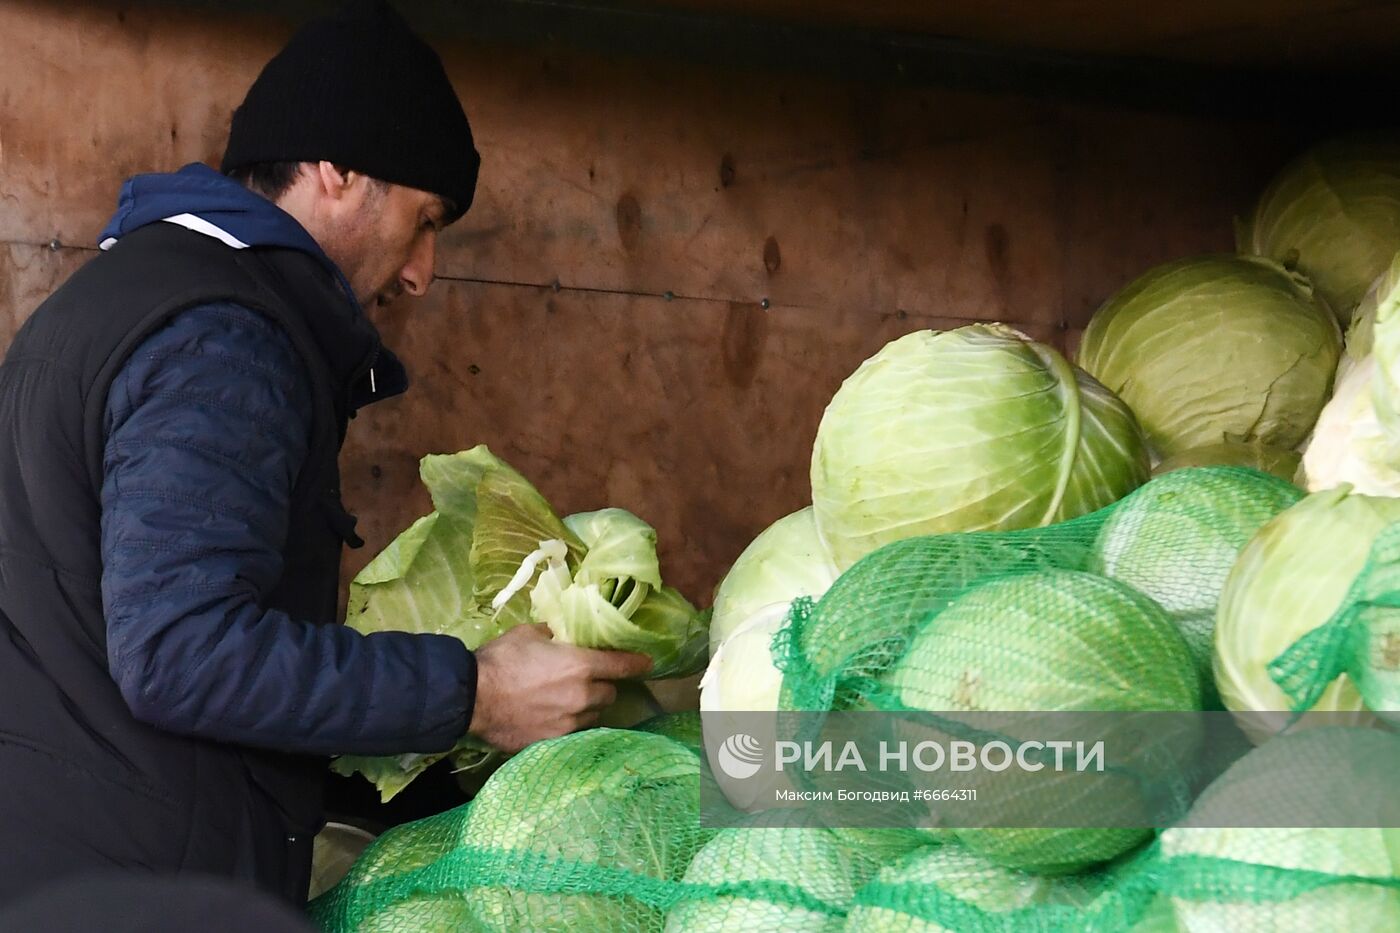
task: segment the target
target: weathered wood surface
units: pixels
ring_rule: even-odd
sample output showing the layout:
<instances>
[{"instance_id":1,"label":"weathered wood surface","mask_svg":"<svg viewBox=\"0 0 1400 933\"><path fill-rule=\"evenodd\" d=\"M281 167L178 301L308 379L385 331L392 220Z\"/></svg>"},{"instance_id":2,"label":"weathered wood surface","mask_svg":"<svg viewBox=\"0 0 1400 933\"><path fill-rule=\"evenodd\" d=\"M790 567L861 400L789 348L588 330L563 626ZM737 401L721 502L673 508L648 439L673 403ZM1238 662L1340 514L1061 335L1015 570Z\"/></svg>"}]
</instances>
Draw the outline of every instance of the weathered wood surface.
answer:
<instances>
[{"instance_id":1,"label":"weathered wood surface","mask_svg":"<svg viewBox=\"0 0 1400 933\"><path fill-rule=\"evenodd\" d=\"M843 377L887 340L913 329L1000 318L1062 345L1112 291L1151 265L1192 253L1230 248L1232 220L1296 143L1287 129L1115 112L933 90L902 90L478 45L459 39L443 47L448 68L466 103L485 159L477 205L444 239L431 296L382 311L382 329L413 370L415 390L356 421L344 457L347 493L370 546L347 557L349 575L427 505L415 477L421 455L486 443L524 470L563 511L616 505L634 509L659 528L666 577L703 605L728 563L765 524L806 502L809 447L823 406ZM12 1L0 7L0 346L47 291L90 253L42 244L92 244L128 174L218 158L232 108L291 24L268 18Z\"/></svg>"},{"instance_id":2,"label":"weathered wood surface","mask_svg":"<svg viewBox=\"0 0 1400 933\"><path fill-rule=\"evenodd\" d=\"M95 251L68 249L51 249L46 246L0 242L0 345L6 345L30 313L49 293L82 265Z\"/></svg>"},{"instance_id":3,"label":"weathered wood surface","mask_svg":"<svg viewBox=\"0 0 1400 933\"><path fill-rule=\"evenodd\" d=\"M624 63L456 44L443 51L474 122L485 160L477 206L446 238L438 270L445 275L495 281L756 302L762 299L817 308L903 309L924 314L1051 321L1079 315L1134 269L1180 252L1228 246L1230 221L1288 149L1277 129L1066 108L1023 100L816 83L802 77L720 73L655 63ZM0 241L92 243L111 207L120 180L131 173L218 158L229 114L264 58L274 50L289 26L276 21L18 2L0 11L0 195Z\"/></svg>"},{"instance_id":4,"label":"weathered wood surface","mask_svg":"<svg viewBox=\"0 0 1400 933\"><path fill-rule=\"evenodd\" d=\"M1129 55L1227 63L1337 65L1354 64L1358 59L1392 54L1400 34L1400 8L1388 3L1359 3L1354 0L1177 0L1169 4L1106 3L1101 0L979 0L785 0L647 0L654 8L767 17L787 22L891 30L979 40L1015 46L1106 55Z\"/></svg>"}]
</instances>

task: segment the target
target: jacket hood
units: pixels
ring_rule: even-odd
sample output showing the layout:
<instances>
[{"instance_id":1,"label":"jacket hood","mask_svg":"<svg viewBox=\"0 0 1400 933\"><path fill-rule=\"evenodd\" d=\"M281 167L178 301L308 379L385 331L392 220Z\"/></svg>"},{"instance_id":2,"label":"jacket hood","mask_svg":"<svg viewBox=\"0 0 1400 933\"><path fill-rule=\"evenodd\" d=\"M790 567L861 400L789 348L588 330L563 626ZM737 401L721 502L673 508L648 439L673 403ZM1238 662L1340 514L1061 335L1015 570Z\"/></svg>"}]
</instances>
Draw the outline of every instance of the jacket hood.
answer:
<instances>
[{"instance_id":1,"label":"jacket hood","mask_svg":"<svg viewBox=\"0 0 1400 933\"><path fill-rule=\"evenodd\" d=\"M106 250L123 236L151 223L172 221L217 238L234 248L261 246L292 248L312 255L337 277L350 295L354 296L340 269L324 252L315 240L296 219L269 200L203 164L193 163L174 173L157 173L137 175L127 180L121 188L117 210L100 235L99 246Z\"/></svg>"},{"instance_id":2,"label":"jacket hood","mask_svg":"<svg viewBox=\"0 0 1400 933\"><path fill-rule=\"evenodd\" d=\"M402 393L407 387L407 375L400 361L379 342L378 333L364 312L343 272L296 219L275 204L236 181L200 163L192 163L173 173L155 173L133 176L122 185L117 209L99 237L99 247L107 251L125 235L153 223L170 222L212 237L235 249L266 247L294 249L315 258L337 282L349 306L348 320L342 321L353 332L364 331L363 337L372 344L371 368L366 374L366 385L354 388L351 409Z\"/></svg>"}]
</instances>

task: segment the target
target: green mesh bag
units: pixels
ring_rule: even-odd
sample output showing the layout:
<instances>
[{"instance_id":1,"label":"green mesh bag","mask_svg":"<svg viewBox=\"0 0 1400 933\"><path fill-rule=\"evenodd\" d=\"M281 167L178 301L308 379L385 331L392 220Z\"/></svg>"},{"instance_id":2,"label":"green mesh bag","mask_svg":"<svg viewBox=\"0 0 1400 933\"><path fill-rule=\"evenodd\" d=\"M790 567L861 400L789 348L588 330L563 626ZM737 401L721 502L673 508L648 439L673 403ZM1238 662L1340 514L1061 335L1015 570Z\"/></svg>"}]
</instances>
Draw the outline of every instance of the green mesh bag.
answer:
<instances>
[{"instance_id":1,"label":"green mesh bag","mask_svg":"<svg viewBox=\"0 0 1400 933\"><path fill-rule=\"evenodd\" d=\"M311 907L322 928L331 931L449 929L496 931L660 931L679 882L697 851L714 834L698 824L699 762L695 752L664 736L629 730L595 729L530 746L495 773L470 805L398 829L379 840L345 880ZM420 926L417 917L445 918L451 913L457 926Z\"/></svg>"},{"instance_id":2,"label":"green mesh bag","mask_svg":"<svg viewBox=\"0 0 1400 933\"><path fill-rule=\"evenodd\" d=\"M456 848L467 807L463 806L423 820L394 827L372 843L335 888L313 901L309 908L312 918L327 930L354 930L363 933L392 933L405 930L475 930L465 901L453 890L432 891L426 888L412 896L400 893L407 884L412 891L412 879L424 873Z\"/></svg>"},{"instance_id":3,"label":"green mesh bag","mask_svg":"<svg viewBox=\"0 0 1400 933\"><path fill-rule=\"evenodd\" d=\"M964 533L907 539L883 547L861 560L838 579L817 604L805 597L794 600L788 623L774 638L774 659L783 673L782 704L786 709L815 711L852 709L880 690L879 676L904 655L915 633L959 596L989 578L1057 568L1078 569L1087 565L1092 545L1106 515L1095 513L1079 519L1030 531Z\"/></svg>"},{"instance_id":4,"label":"green mesh bag","mask_svg":"<svg viewBox=\"0 0 1400 933\"><path fill-rule=\"evenodd\" d=\"M790 624L775 639L775 657L784 673L783 705L796 710L851 709L881 690L878 676L904 655L914 634L966 591L998 578L1052 570L1095 572L1133 587L1161 605L1184 636L1198 672L1208 674L1211 623L1226 576L1240 550L1265 522L1303 497L1299 489L1269 474L1243 467L1202 467L1177 470L1152 480L1116 504L1077 519L1041 528L1004 532L976 532L912 538L890 544L865 557L842 575L819 602L797 601ZM1053 626L1057 618L1041 613L1043 623Z\"/></svg>"},{"instance_id":5,"label":"green mesh bag","mask_svg":"<svg viewBox=\"0 0 1400 933\"><path fill-rule=\"evenodd\" d=\"M945 718L955 711L982 712L1018 711L1194 711L1200 706L1199 680L1182 637L1160 606L1134 590L1112 580L1079 571L1049 570L992 579L954 601L918 631L904 654L882 677L867 701L884 709L938 711ZM996 828L956 829L957 837L970 848L1007 867L1053 874L1072 872L1113 858L1141 842L1149 832L1127 827L1149 821L1148 800L1134 777L1045 773L998 783L996 793L1002 797ZM1119 827L1036 826L1052 808L1086 807L1121 809ZM1086 740L1109 739L1108 732L1124 722L1109 718L1079 720ZM1194 750L1187 735L1179 748L1163 750L1163 758L1178 759ZM1181 799L1190 794L1184 784L1173 791ZM1027 721L1011 728L1032 728Z\"/></svg>"},{"instance_id":6,"label":"green mesh bag","mask_svg":"<svg viewBox=\"0 0 1400 933\"><path fill-rule=\"evenodd\" d=\"M1321 697L1343 675L1349 677L1367 708L1395 724L1400 724L1400 522L1385 527L1374 540L1365 563L1334 615L1327 622L1305 635L1270 664L1267 670L1288 699L1292 710L1299 713L1313 708Z\"/></svg>"},{"instance_id":7,"label":"green mesh bag","mask_svg":"<svg viewBox=\"0 0 1400 933\"><path fill-rule=\"evenodd\" d=\"M1156 839L1094 872L1050 878L1000 866L955 843L921 849L882 869L856 896L845 929L854 933L906 933L1016 931L1052 933L1280 933L1400 929L1400 828L1400 800L1392 790L1400 765L1400 737L1378 729L1326 726L1276 738L1241 758L1202 793L1187 816Z\"/></svg>"},{"instance_id":8,"label":"green mesh bag","mask_svg":"<svg viewBox=\"0 0 1400 933\"><path fill-rule=\"evenodd\" d=\"M638 731L663 735L685 745L698 753L703 748L703 738L702 721L700 713L694 709L669 713L663 713L646 720L633 727Z\"/></svg>"},{"instance_id":9,"label":"green mesh bag","mask_svg":"<svg viewBox=\"0 0 1400 933\"><path fill-rule=\"evenodd\" d=\"M956 843L927 847L880 871L876 878L859 892L844 927L850 933L934 933L970 931L1087 931L1153 933L1177 930L1170 902L1158 896L1153 868L1156 853L1150 847L1107 869L1089 874L1051 878L1000 867Z\"/></svg>"},{"instance_id":10,"label":"green mesh bag","mask_svg":"<svg viewBox=\"0 0 1400 933\"><path fill-rule=\"evenodd\" d=\"M665 933L725 933L732 930L770 930L788 933L832 933L842 930L857 891L876 874L886 853L882 848L866 846L860 838L835 832L821 826L805 825L788 812L779 810L763 812L740 826L720 830L696 855L685 875L679 897L666 916Z\"/></svg>"},{"instance_id":11,"label":"green mesh bag","mask_svg":"<svg viewBox=\"0 0 1400 933\"><path fill-rule=\"evenodd\" d=\"M1300 490L1273 476L1249 468L1209 467L1178 470L1153 480L1113 506L1071 521L1037 529L928 536L893 543L864 558L843 575L819 602L797 600L773 650L784 675L783 702L788 709L957 712L1192 712L1210 703L1209 649L1213 616L1226 578L1239 551L1263 524L1302 497ZM1142 825L1157 811L1185 812L1193 792L1192 774L1160 774L1160 786L1151 787L1155 761L1182 761L1192 753L1195 735L1170 735L1127 767L1120 782L1029 778L1010 795L995 826L951 828L961 844L1002 867L1051 875L1078 872L1120 857L1151 835ZM1098 796L1122 818L1116 828L1045 827L1044 809L1091 806Z\"/></svg>"},{"instance_id":12,"label":"green mesh bag","mask_svg":"<svg viewBox=\"0 0 1400 933\"><path fill-rule=\"evenodd\" d=\"M555 931L613 933L701 933L733 930L840 931L856 893L884 864L911 850L910 834L895 830L830 830L781 813L760 814L741 827L717 831L701 828L698 811L699 761L694 751L664 736L637 731L596 729L532 746L500 768L470 805L391 830L371 846L340 885L310 905L311 916L327 931Z\"/></svg>"},{"instance_id":13,"label":"green mesh bag","mask_svg":"<svg viewBox=\"0 0 1400 933\"><path fill-rule=\"evenodd\" d=\"M1400 828L1400 800L1394 792L1396 775L1400 773L1400 737L1374 728L1323 726L1272 739L1237 761L1202 794L1185 820L1161 834L1157 876L1160 893L1170 900L1183 930L1226 930L1236 933L1298 933L1327 930L1400 930Z\"/></svg>"}]
</instances>

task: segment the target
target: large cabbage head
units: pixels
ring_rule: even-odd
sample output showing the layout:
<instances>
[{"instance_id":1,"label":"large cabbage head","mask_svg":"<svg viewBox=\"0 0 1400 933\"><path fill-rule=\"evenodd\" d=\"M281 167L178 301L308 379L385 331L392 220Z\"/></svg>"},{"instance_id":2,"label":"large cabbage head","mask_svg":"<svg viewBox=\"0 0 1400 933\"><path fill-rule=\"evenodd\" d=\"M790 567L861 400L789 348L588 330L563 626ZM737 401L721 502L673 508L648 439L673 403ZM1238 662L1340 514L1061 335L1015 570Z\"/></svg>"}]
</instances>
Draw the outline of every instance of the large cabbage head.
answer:
<instances>
[{"instance_id":1,"label":"large cabbage head","mask_svg":"<svg viewBox=\"0 0 1400 933\"><path fill-rule=\"evenodd\" d=\"M1346 485L1312 494L1265 524L1245 546L1227 578L1220 601L1215 630L1214 670L1216 686L1227 709L1235 713L1248 734L1257 742L1284 727L1292 717L1290 701L1269 673L1269 664L1300 639L1328 621L1336 613L1368 558L1373 541L1387 525L1400 520L1400 499L1360 495ZM1349 717L1328 717L1332 721L1366 722L1369 718L1362 700L1350 678L1343 674L1325 690L1312 708L1321 713L1347 713Z\"/></svg>"},{"instance_id":2,"label":"large cabbage head","mask_svg":"<svg viewBox=\"0 0 1400 933\"><path fill-rule=\"evenodd\" d=\"M496 931L530 930L539 933L661 929L662 913L653 899L659 882L678 882L711 832L701 828L699 820L700 759L691 749L662 735L627 730L595 729L532 745L497 770L471 805L460 844L471 857L459 881L480 930Z\"/></svg>"},{"instance_id":3,"label":"large cabbage head","mask_svg":"<svg viewBox=\"0 0 1400 933\"><path fill-rule=\"evenodd\" d=\"M919 331L897 339L862 364L839 388L821 419L810 467L816 525L842 571L878 547L903 538L944 532L1037 527L1091 512L1120 498L1147 479L1149 464L1139 427L1124 402L1050 348L1002 325L972 325L945 332Z\"/></svg>"},{"instance_id":4,"label":"large cabbage head","mask_svg":"<svg viewBox=\"0 0 1400 933\"><path fill-rule=\"evenodd\" d=\"M1312 492L1336 488L1345 483L1362 495L1400 496L1400 437L1387 430L1378 416L1375 391L1379 377L1376 357L1367 356L1348 368L1323 411L1308 441L1297 476L1299 483Z\"/></svg>"},{"instance_id":5,"label":"large cabbage head","mask_svg":"<svg viewBox=\"0 0 1400 933\"><path fill-rule=\"evenodd\" d=\"M1078 571L1042 571L994 579L969 591L932 616L914 637L903 657L882 678L900 709L934 711L945 717L967 710L973 726L995 712L1079 712L1190 711L1200 709L1200 681L1183 637L1163 610L1149 598L1114 580ZM1080 828L1072 818L1050 827L1043 815L1053 807L1067 814L1091 805L1096 813L1122 813L1119 827L1142 826L1143 786L1132 777L1105 774L1102 778L1046 772L1017 777L984 793L1008 799L994 828L953 828L960 841L982 856L1004 867L1047 874L1072 872L1115 857L1140 842L1149 832L1130 828ZM1147 750L1145 754L1184 754L1195 748L1192 735L1162 735L1164 746ZM1081 729L1124 726L1132 716L1104 719L1086 718ZM1010 728L1035 729L1023 719L1013 719ZM1119 764L1132 764L1138 753L1125 753Z\"/></svg>"},{"instance_id":6,"label":"large cabbage head","mask_svg":"<svg viewBox=\"0 0 1400 933\"><path fill-rule=\"evenodd\" d=\"M849 914L846 929L852 933L948 933L971 928L1000 929L994 915L1018 911L1043 902L1053 887L1062 882L1021 872L995 865L956 843L929 846L879 871L873 884L859 894L857 904Z\"/></svg>"},{"instance_id":7,"label":"large cabbage head","mask_svg":"<svg viewBox=\"0 0 1400 933\"><path fill-rule=\"evenodd\" d=\"M1239 250L1294 265L1309 277L1343 323L1349 322L1353 311L1377 275L1381 273L1400 249L1400 138L1338 139L1316 145L1286 165L1266 188L1240 232Z\"/></svg>"},{"instance_id":8,"label":"large cabbage head","mask_svg":"<svg viewBox=\"0 0 1400 933\"><path fill-rule=\"evenodd\" d=\"M1151 480L1114 509L1099 533L1089 569L1129 585L1162 605L1183 635L1204 684L1210 684L1216 610L1225 581L1241 550L1265 523L1303 498L1303 492L1289 482L1255 470L1219 466L1175 471Z\"/></svg>"},{"instance_id":9,"label":"large cabbage head","mask_svg":"<svg viewBox=\"0 0 1400 933\"><path fill-rule=\"evenodd\" d=\"M1400 767L1400 739L1381 730L1327 726L1277 738L1239 759L1204 791L1185 819L1161 835L1162 877L1184 931L1267 931L1302 933L1325 930L1400 930L1400 830L1389 828L1398 824L1393 779Z\"/></svg>"},{"instance_id":10,"label":"large cabbage head","mask_svg":"<svg viewBox=\"0 0 1400 933\"><path fill-rule=\"evenodd\" d=\"M1163 459L1193 448L1235 441L1291 448L1304 441L1323 407L1340 354L1341 336L1335 319L1303 280L1266 259L1227 256L1186 259L1154 268L1117 293L1095 313L1079 347L1076 361L1127 403L1140 421L1155 454Z\"/></svg>"},{"instance_id":11,"label":"large cabbage head","mask_svg":"<svg viewBox=\"0 0 1400 933\"><path fill-rule=\"evenodd\" d=\"M1346 351L1339 366L1333 396L1323 410L1305 449L1299 479L1312 492L1348 483L1357 492L1368 495L1400 496L1400 256L1375 282L1348 331Z\"/></svg>"},{"instance_id":12,"label":"large cabbage head","mask_svg":"<svg viewBox=\"0 0 1400 933\"><path fill-rule=\"evenodd\" d=\"M845 928L844 917L857 891L879 868L873 857L827 829L815 826L781 825L789 815L778 809L760 815L754 824L721 830L697 853L685 875L685 884L696 886L668 913L664 933L720 933L767 930L789 933L839 933Z\"/></svg>"},{"instance_id":13,"label":"large cabbage head","mask_svg":"<svg viewBox=\"0 0 1400 933\"><path fill-rule=\"evenodd\" d=\"M700 707L702 711L762 711L778 709L782 690L783 676L772 653L772 641L787 619L787 605L777 604L760 609L731 634L713 654L700 684Z\"/></svg>"},{"instance_id":14,"label":"large cabbage head","mask_svg":"<svg viewBox=\"0 0 1400 933\"><path fill-rule=\"evenodd\" d=\"M710 627L710 649L712 656L728 636L765 607L790 604L798 596L820 597L835 580L838 572L818 533L812 508L808 506L776 521L756 537L740 555L717 588Z\"/></svg>"},{"instance_id":15,"label":"large cabbage head","mask_svg":"<svg viewBox=\"0 0 1400 933\"><path fill-rule=\"evenodd\" d=\"M1145 878L1131 859L1108 870L1063 877L1038 876L995 865L956 843L929 846L881 869L873 882L861 890L847 920L846 933L953 933L966 930L1115 930L1132 933L1177 933L1168 899L1154 898Z\"/></svg>"}]
</instances>

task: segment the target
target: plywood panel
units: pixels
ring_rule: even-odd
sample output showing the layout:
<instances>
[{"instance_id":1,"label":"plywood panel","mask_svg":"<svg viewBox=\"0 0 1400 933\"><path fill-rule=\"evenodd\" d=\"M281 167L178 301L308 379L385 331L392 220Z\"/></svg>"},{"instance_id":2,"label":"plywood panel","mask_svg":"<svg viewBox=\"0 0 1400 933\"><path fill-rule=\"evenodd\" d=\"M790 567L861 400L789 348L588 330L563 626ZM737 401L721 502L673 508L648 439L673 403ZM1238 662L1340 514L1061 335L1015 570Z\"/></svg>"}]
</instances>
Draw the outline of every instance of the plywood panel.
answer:
<instances>
[{"instance_id":1,"label":"plywood panel","mask_svg":"<svg viewBox=\"0 0 1400 933\"><path fill-rule=\"evenodd\" d=\"M63 281L95 252L69 249L54 250L46 246L20 243L0 243L0 348L8 346L9 342L22 323L56 286Z\"/></svg>"},{"instance_id":2,"label":"plywood panel","mask_svg":"<svg viewBox=\"0 0 1400 933\"><path fill-rule=\"evenodd\" d=\"M488 242L475 241L471 223L450 234L444 267L453 274L541 283L548 281L745 301L767 297L793 304L917 310L922 313L1056 320L1063 309L1057 267L1101 264L1106 253L1148 263L1176 248L1221 248L1230 242L1229 213L1245 206L1279 155L1278 133L1158 118L1132 117L944 93L899 93L847 87L804 90L775 79L740 93L737 84L657 72L636 85L595 69L578 73L540 98L525 129L500 137L506 149L484 169L497 177L475 220L494 232ZM1139 204L1154 214L1155 233L1146 238L1121 234L1142 224ZM1076 280L1073 307L1101 297L1095 283ZM1064 229L1071 216L1096 218L1093 228ZM490 121L492 100L481 99L481 114Z\"/></svg>"},{"instance_id":3,"label":"plywood panel","mask_svg":"<svg viewBox=\"0 0 1400 933\"><path fill-rule=\"evenodd\" d=\"M972 3L960 0L650 0L649 7L709 13L766 17L799 24L859 27L962 38L1023 47L1111 55L1147 55L1208 62L1325 65L1354 65L1359 52L1393 50L1400 39L1400 10L1394 3L1372 3L1355 0L1178 0L1169 4L1106 3L1101 0L988 0Z\"/></svg>"},{"instance_id":4,"label":"plywood panel","mask_svg":"<svg viewBox=\"0 0 1400 933\"><path fill-rule=\"evenodd\" d=\"M742 301L970 316L1052 321L1103 298L1099 268L1148 265L1183 249L1220 248L1229 243L1229 215L1243 207L1289 148L1285 130L1069 108L1023 100L814 82L806 77L745 74L480 47L457 42L444 53L476 126L485 161L477 206L445 238L439 270L455 277ZM203 18L142 9L120 15L94 6L65 9L22 3L0 7L0 32L17 53L0 60L0 185L0 238L92 243L126 174L217 157L228 115L264 57L273 51L289 25L272 20Z\"/></svg>"},{"instance_id":5,"label":"plywood panel","mask_svg":"<svg viewBox=\"0 0 1400 933\"><path fill-rule=\"evenodd\" d=\"M114 205L121 180L137 172L170 169L186 162L218 158L233 107L262 64L252 56L273 48L280 31L248 23L232 34L191 14L140 14L73 3L57 7L42 3L10 2L0 5L0 169L0 240L47 241L55 237L66 243L92 246Z\"/></svg>"}]
</instances>

